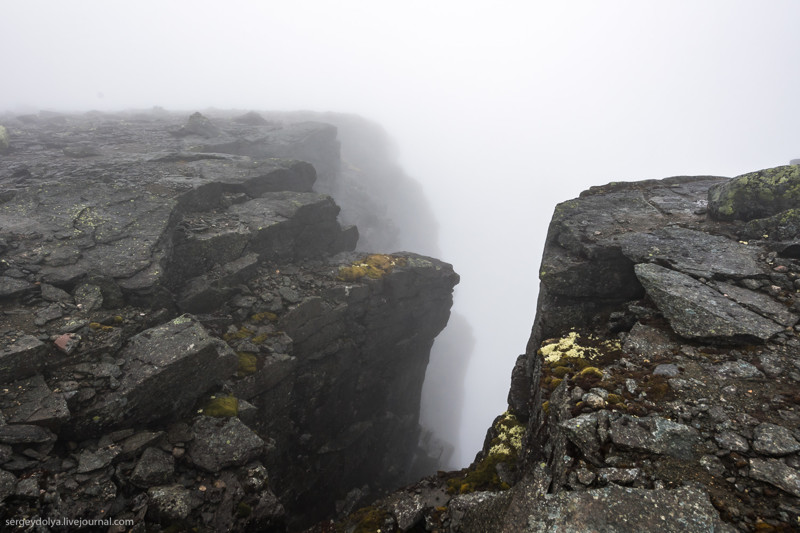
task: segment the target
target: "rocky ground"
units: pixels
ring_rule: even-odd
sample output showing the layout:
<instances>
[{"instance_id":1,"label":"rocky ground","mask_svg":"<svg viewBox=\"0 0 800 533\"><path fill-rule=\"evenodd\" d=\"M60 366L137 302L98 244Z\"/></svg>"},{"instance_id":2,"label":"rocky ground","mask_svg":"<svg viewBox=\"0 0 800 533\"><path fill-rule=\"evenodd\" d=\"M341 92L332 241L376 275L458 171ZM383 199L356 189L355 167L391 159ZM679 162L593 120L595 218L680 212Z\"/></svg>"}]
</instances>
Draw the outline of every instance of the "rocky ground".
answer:
<instances>
[{"instance_id":1,"label":"rocky ground","mask_svg":"<svg viewBox=\"0 0 800 533\"><path fill-rule=\"evenodd\" d=\"M800 531L800 240L800 166L785 166L735 178L687 177L600 186L556 207L539 273L541 285L537 315L528 348L513 370L508 412L498 417L472 467L460 472L441 472L338 522L320 525L315 531L539 532L544 531Z\"/></svg>"},{"instance_id":2,"label":"rocky ground","mask_svg":"<svg viewBox=\"0 0 800 533\"><path fill-rule=\"evenodd\" d=\"M254 113L210 119L198 113L180 116L157 111L140 114L35 115L6 118L0 164L0 493L0 519L130 519L134 527L103 527L109 531L275 531L335 513L337 503L351 506L379 490L408 481L415 460L425 459L418 445L419 398L432 341L447 322L457 276L450 265L412 253L372 254L353 252L359 231L338 222L339 208L331 197L315 192L318 166L334 181L340 164L336 128L325 124L271 122ZM315 163L275 158L307 154ZM50 531L73 529L55 524Z\"/></svg>"}]
</instances>

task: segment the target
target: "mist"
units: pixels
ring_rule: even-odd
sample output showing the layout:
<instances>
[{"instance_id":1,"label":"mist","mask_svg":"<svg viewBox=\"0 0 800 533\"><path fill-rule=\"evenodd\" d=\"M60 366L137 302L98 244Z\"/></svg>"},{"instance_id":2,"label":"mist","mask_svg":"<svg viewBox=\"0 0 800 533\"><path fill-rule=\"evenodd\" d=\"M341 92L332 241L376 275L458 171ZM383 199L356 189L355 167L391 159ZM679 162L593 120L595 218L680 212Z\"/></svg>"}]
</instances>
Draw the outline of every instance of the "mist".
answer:
<instances>
[{"instance_id":1,"label":"mist","mask_svg":"<svg viewBox=\"0 0 800 533\"><path fill-rule=\"evenodd\" d=\"M394 141L400 166L420 183L438 223L438 246L405 241L411 251L433 254L452 264L461 276L453 308L460 324L468 323L468 342L438 341L435 356L470 347L472 352L449 358L468 368L436 367L436 392L426 385L422 421L438 427L457 448L449 466L465 466L479 449L490 421L505 410L511 367L527 342L535 311L538 266L552 207L594 184L685 175L732 175L783 164L800 155L800 38L797 33L800 5L795 1L525 2L276 2L139 1L126 3L80 0L72 2L5 2L0 27L3 56L0 109L12 112L148 109L158 105L170 110L247 109L332 111L359 114L381 125Z\"/></svg>"}]
</instances>

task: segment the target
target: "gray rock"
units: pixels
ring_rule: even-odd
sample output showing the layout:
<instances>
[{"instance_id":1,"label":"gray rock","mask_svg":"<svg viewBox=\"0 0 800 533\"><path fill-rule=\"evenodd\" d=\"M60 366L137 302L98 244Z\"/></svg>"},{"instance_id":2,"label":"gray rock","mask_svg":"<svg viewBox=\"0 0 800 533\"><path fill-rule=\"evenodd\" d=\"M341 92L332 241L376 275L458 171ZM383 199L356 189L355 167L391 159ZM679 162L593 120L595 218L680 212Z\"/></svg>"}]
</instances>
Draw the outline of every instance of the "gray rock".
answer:
<instances>
[{"instance_id":1,"label":"gray rock","mask_svg":"<svg viewBox=\"0 0 800 533\"><path fill-rule=\"evenodd\" d=\"M12 298L20 296L28 292L32 292L35 287L35 285L25 281L12 278L8 276L0 276L0 299L5 298Z\"/></svg>"},{"instance_id":2,"label":"gray rock","mask_svg":"<svg viewBox=\"0 0 800 533\"><path fill-rule=\"evenodd\" d=\"M7 444L22 444L45 443L55 442L57 437L54 433L47 429L39 426L13 424L15 425L4 425L0 426L0 443Z\"/></svg>"},{"instance_id":3,"label":"gray rock","mask_svg":"<svg viewBox=\"0 0 800 533\"><path fill-rule=\"evenodd\" d=\"M800 450L800 443L794 437L791 431L787 428L773 424L766 423L762 423L754 429L753 449L759 453L774 456L783 456Z\"/></svg>"},{"instance_id":4,"label":"gray rock","mask_svg":"<svg viewBox=\"0 0 800 533\"><path fill-rule=\"evenodd\" d=\"M755 313L733 302L718 292L686 275L652 264L637 264L635 268L636 274L649 295L677 333L685 338L738 342L765 341L784 330L782 326Z\"/></svg>"},{"instance_id":5,"label":"gray rock","mask_svg":"<svg viewBox=\"0 0 800 533\"><path fill-rule=\"evenodd\" d=\"M722 449L734 451L740 453L746 453L749 449L749 447L747 439L737 433L730 431L723 431L714 435L714 439L716 442Z\"/></svg>"},{"instance_id":6,"label":"gray rock","mask_svg":"<svg viewBox=\"0 0 800 533\"><path fill-rule=\"evenodd\" d=\"M11 384L6 388L0 389L0 408L8 423L19 424L34 424L43 426L57 432L61 425L69 419L70 413L63 394L52 392L41 375L37 375Z\"/></svg>"},{"instance_id":7,"label":"gray rock","mask_svg":"<svg viewBox=\"0 0 800 533\"><path fill-rule=\"evenodd\" d=\"M626 449L630 449L666 455L680 459L689 460L697 457L700 438L698 431L691 427L657 416L641 418L628 415L624 415L611 422L610 429L612 443Z\"/></svg>"},{"instance_id":8,"label":"gray rock","mask_svg":"<svg viewBox=\"0 0 800 533\"><path fill-rule=\"evenodd\" d=\"M174 473L175 461L172 455L165 452L157 448L150 447L146 449L138 461L131 475L131 482L137 486L145 488L154 486L167 484L172 480Z\"/></svg>"},{"instance_id":9,"label":"gray rock","mask_svg":"<svg viewBox=\"0 0 800 533\"><path fill-rule=\"evenodd\" d=\"M42 297L45 301L64 303L73 303L74 301L72 296L65 291L52 285L43 282L40 286Z\"/></svg>"},{"instance_id":10,"label":"gray rock","mask_svg":"<svg viewBox=\"0 0 800 533\"><path fill-rule=\"evenodd\" d=\"M47 360L47 346L34 336L24 335L7 344L4 341L0 353L0 382L11 382L31 375L41 370Z\"/></svg>"},{"instance_id":11,"label":"gray rock","mask_svg":"<svg viewBox=\"0 0 800 533\"><path fill-rule=\"evenodd\" d=\"M11 473L4 470L0 470L0 502L4 501L7 498L12 495L16 493L17 478Z\"/></svg>"},{"instance_id":12,"label":"gray rock","mask_svg":"<svg viewBox=\"0 0 800 533\"><path fill-rule=\"evenodd\" d=\"M653 375L658 375L670 377L676 377L680 372L677 365L673 364L659 364L653 371Z\"/></svg>"},{"instance_id":13,"label":"gray rock","mask_svg":"<svg viewBox=\"0 0 800 533\"><path fill-rule=\"evenodd\" d=\"M567 438L581 450L587 459L597 464L601 462L599 452L602 444L598 434L598 417L597 413L585 413L563 422L559 425L566 431Z\"/></svg>"},{"instance_id":14,"label":"gray rock","mask_svg":"<svg viewBox=\"0 0 800 533\"><path fill-rule=\"evenodd\" d=\"M800 497L800 471L794 469L777 459L769 459L765 460L751 457L749 477L769 483L796 497Z\"/></svg>"},{"instance_id":15,"label":"gray rock","mask_svg":"<svg viewBox=\"0 0 800 533\"><path fill-rule=\"evenodd\" d=\"M190 491L178 484L153 487L148 490L149 504L153 509L148 508L148 513L152 513L157 520L163 520L167 521L176 520L183 520L187 518L191 512L192 508Z\"/></svg>"},{"instance_id":16,"label":"gray rock","mask_svg":"<svg viewBox=\"0 0 800 533\"><path fill-rule=\"evenodd\" d=\"M103 296L101 288L99 286L90 284L82 284L77 287L73 293L73 296L77 306L84 312L87 313L100 309L103 305Z\"/></svg>"},{"instance_id":17,"label":"gray rock","mask_svg":"<svg viewBox=\"0 0 800 533\"><path fill-rule=\"evenodd\" d=\"M620 468L611 467L607 468L602 468L598 470L598 480L603 484L614 483L622 485L630 485L638 478L641 472L639 468Z\"/></svg>"},{"instance_id":18,"label":"gray rock","mask_svg":"<svg viewBox=\"0 0 800 533\"><path fill-rule=\"evenodd\" d=\"M84 412L79 430L91 432L121 423L132 424L185 415L197 399L226 377L232 375L238 367L238 358L228 345L219 339L213 338L197 320L187 314L166 323L133 336L119 355L125 362L123 375L119 379L120 386L117 390L105 394L90 408ZM174 387L174 383L181 383L182 387Z\"/></svg>"},{"instance_id":19,"label":"gray rock","mask_svg":"<svg viewBox=\"0 0 800 533\"><path fill-rule=\"evenodd\" d=\"M230 466L242 465L258 457L264 449L266 443L236 417L221 419L202 416L197 418L192 427L194 439L189 446L189 456L194 463L201 468L210 472L217 472Z\"/></svg>"},{"instance_id":20,"label":"gray rock","mask_svg":"<svg viewBox=\"0 0 800 533\"><path fill-rule=\"evenodd\" d=\"M708 209L711 216L720 220L749 220L768 217L785 210L793 208L800 204L800 167L788 165L758 171L742 175L721 184L711 187L708 192Z\"/></svg>"},{"instance_id":21,"label":"gray rock","mask_svg":"<svg viewBox=\"0 0 800 533\"><path fill-rule=\"evenodd\" d=\"M531 533L566 531L584 532L599 531L610 533L626 533L634 529L638 531L657 531L665 533L684 533L688 531L727 532L733 530L724 524L709 500L708 494L702 488L686 487L674 490L649 490L611 485L605 488L583 491L561 492L538 499L527 507L527 526L524 531Z\"/></svg>"},{"instance_id":22,"label":"gray rock","mask_svg":"<svg viewBox=\"0 0 800 533\"><path fill-rule=\"evenodd\" d=\"M715 285L718 291L722 293L744 307L758 314L774 321L786 327L790 327L797 323L799 317L790 311L786 306L767 295L761 292L757 292L740 287L730 283L717 282Z\"/></svg>"},{"instance_id":23,"label":"gray rock","mask_svg":"<svg viewBox=\"0 0 800 533\"><path fill-rule=\"evenodd\" d=\"M80 454L77 470L79 474L95 471L109 466L120 453L121 451L118 447L111 447L101 448L95 451L85 450Z\"/></svg>"},{"instance_id":24,"label":"gray rock","mask_svg":"<svg viewBox=\"0 0 800 533\"><path fill-rule=\"evenodd\" d=\"M620 238L624 254L636 263L649 263L656 262L671 269L691 276L709 278L717 276L736 277L758 276L761 272L758 262L758 249L746 247L730 239L696 230L677 227L668 227L651 232L641 232L626 234Z\"/></svg>"},{"instance_id":25,"label":"gray rock","mask_svg":"<svg viewBox=\"0 0 800 533\"><path fill-rule=\"evenodd\" d=\"M783 374L784 368L780 356L772 353L767 353L759 356L759 361L766 375L771 378L777 377Z\"/></svg>"},{"instance_id":26,"label":"gray rock","mask_svg":"<svg viewBox=\"0 0 800 533\"><path fill-rule=\"evenodd\" d=\"M721 376L725 377L742 379L763 378L764 374L753 365L745 361L739 360L734 361L727 361L719 365L714 367L715 372Z\"/></svg>"}]
</instances>

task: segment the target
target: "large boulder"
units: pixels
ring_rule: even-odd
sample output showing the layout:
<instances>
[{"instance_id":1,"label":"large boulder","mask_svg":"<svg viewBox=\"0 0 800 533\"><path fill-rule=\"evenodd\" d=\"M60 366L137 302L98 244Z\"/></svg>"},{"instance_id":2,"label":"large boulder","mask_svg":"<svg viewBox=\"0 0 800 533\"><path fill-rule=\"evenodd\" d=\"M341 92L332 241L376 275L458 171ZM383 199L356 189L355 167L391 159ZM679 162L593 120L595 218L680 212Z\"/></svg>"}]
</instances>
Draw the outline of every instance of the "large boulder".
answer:
<instances>
[{"instance_id":1,"label":"large boulder","mask_svg":"<svg viewBox=\"0 0 800 533\"><path fill-rule=\"evenodd\" d=\"M741 175L727 182L711 187L708 192L708 212L715 218L721 220L750 220L769 217L788 209L796 207L800 204L800 165L786 165Z\"/></svg>"}]
</instances>

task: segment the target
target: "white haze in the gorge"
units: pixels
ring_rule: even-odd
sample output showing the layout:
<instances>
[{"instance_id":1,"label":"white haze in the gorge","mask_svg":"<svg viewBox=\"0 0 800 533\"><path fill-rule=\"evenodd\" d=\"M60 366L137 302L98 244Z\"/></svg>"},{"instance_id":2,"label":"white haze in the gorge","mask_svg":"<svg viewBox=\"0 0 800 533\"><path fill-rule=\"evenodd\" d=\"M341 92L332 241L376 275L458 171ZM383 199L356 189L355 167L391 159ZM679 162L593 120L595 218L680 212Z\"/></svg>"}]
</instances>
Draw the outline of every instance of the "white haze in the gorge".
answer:
<instances>
[{"instance_id":1,"label":"white haze in the gorge","mask_svg":"<svg viewBox=\"0 0 800 533\"><path fill-rule=\"evenodd\" d=\"M634 180L691 174L733 175L785 163L800 155L800 1L612 1L293 1L2 1L0 12L0 111L146 109L158 105L170 110L226 109L309 110L358 113L381 124L395 141L403 169L420 182L439 221L440 255L462 275L454 306L467 332L441 343L457 351L471 351L463 401L445 388L458 382L463 372L438 365L435 394L426 389L423 420L455 431L461 421L460 434L443 436L459 443L453 466L467 465L479 448L490 421L504 410L514 358L524 350L533 320L538 286L537 274L545 233L554 205L590 186L617 180ZM435 354L458 362L460 354Z\"/></svg>"}]
</instances>

